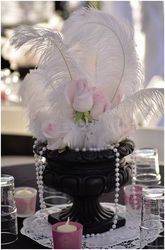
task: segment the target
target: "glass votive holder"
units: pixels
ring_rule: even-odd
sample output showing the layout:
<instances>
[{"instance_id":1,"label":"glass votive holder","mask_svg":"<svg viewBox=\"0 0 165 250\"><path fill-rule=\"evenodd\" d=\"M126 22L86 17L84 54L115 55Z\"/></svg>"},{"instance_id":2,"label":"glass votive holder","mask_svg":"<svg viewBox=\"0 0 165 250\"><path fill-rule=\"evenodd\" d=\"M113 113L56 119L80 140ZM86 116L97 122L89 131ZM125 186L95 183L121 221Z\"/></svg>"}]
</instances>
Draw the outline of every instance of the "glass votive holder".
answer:
<instances>
[{"instance_id":1,"label":"glass votive holder","mask_svg":"<svg viewBox=\"0 0 165 250\"><path fill-rule=\"evenodd\" d=\"M146 220L148 220L155 219L164 223L164 193L165 191L163 186L149 186L151 187L147 187L143 188L142 195L142 206L141 221L142 226L143 224Z\"/></svg>"},{"instance_id":2,"label":"glass votive holder","mask_svg":"<svg viewBox=\"0 0 165 250\"><path fill-rule=\"evenodd\" d=\"M18 234L17 215L17 211L14 198L14 177L12 176L3 174L1 177L0 186L1 184L1 245L7 245L14 242L18 239Z\"/></svg>"},{"instance_id":3,"label":"glass votive holder","mask_svg":"<svg viewBox=\"0 0 165 250\"><path fill-rule=\"evenodd\" d=\"M164 249L164 187L162 186L149 186L151 187L147 187L143 188L142 195L142 205L141 216L140 235L140 247L142 248L144 247L150 249Z\"/></svg>"},{"instance_id":4,"label":"glass votive holder","mask_svg":"<svg viewBox=\"0 0 165 250\"><path fill-rule=\"evenodd\" d=\"M126 185L124 188L124 199L126 207L128 213L133 214L131 215L135 214L140 216L141 212L142 204L142 189L145 187L142 185L137 185L132 184L130 185Z\"/></svg>"},{"instance_id":5,"label":"glass votive holder","mask_svg":"<svg viewBox=\"0 0 165 250\"><path fill-rule=\"evenodd\" d=\"M148 186L152 185L156 185L160 183L161 175L160 177L159 169L158 150L153 148L141 148L143 149L138 149L134 151L133 156L135 163L135 173L134 180L136 184L144 185Z\"/></svg>"},{"instance_id":6,"label":"glass votive holder","mask_svg":"<svg viewBox=\"0 0 165 250\"><path fill-rule=\"evenodd\" d=\"M51 207L57 205L62 205L71 203L70 197L68 195L50 187L44 186L43 197L46 207Z\"/></svg>"},{"instance_id":7,"label":"glass votive holder","mask_svg":"<svg viewBox=\"0 0 165 250\"><path fill-rule=\"evenodd\" d=\"M36 206L36 202L37 190L35 188L27 187L17 187L19 188L15 188L15 199L17 210L17 216L20 217L28 217L34 214L35 212Z\"/></svg>"},{"instance_id":8,"label":"glass votive holder","mask_svg":"<svg viewBox=\"0 0 165 250\"><path fill-rule=\"evenodd\" d=\"M140 226L140 249L143 249L145 246L145 249L164 249L164 231L162 222L158 220L148 219L150 220L145 220Z\"/></svg>"},{"instance_id":9,"label":"glass votive holder","mask_svg":"<svg viewBox=\"0 0 165 250\"><path fill-rule=\"evenodd\" d=\"M79 223L70 221L69 223L67 222L60 222L53 225L52 228L53 243L54 249L82 249L82 240L83 226Z\"/></svg>"}]
</instances>

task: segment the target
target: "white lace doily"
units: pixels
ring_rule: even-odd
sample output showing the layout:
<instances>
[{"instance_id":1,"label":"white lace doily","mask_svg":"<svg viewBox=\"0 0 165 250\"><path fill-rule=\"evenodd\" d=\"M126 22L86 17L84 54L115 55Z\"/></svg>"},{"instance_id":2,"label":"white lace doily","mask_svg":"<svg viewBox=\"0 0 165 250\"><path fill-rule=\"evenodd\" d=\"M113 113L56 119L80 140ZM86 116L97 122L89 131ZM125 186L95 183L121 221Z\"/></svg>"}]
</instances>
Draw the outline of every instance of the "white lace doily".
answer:
<instances>
[{"instance_id":1,"label":"white lace doily","mask_svg":"<svg viewBox=\"0 0 165 250\"><path fill-rule=\"evenodd\" d=\"M126 218L126 225L111 232L109 231L105 233L97 235L87 238L83 238L83 243L82 248L107 248L120 249L131 248L135 249L140 248L140 232L139 228L140 220L138 216L132 216L126 212L125 206L119 205L119 215ZM48 222L47 218L49 214L59 211L67 205L60 205L58 206L49 208L37 211L34 215L30 217L25 219L23 223L23 228L21 229L21 233L42 245L48 248L52 248L52 237L51 226ZM146 244L156 239L159 233L159 231L156 235L154 231L154 235L150 235L146 236L145 243ZM114 211L114 204L110 203L100 203L105 207L109 208Z\"/></svg>"}]
</instances>

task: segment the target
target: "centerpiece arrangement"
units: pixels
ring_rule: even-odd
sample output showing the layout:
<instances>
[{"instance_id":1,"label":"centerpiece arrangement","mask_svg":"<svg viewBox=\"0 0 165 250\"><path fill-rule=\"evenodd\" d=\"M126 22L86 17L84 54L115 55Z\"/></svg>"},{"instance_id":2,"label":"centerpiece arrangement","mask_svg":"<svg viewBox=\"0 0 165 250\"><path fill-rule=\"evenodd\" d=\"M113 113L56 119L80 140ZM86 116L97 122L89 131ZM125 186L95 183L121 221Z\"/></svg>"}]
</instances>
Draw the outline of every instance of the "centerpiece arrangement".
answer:
<instances>
[{"instance_id":1,"label":"centerpiece arrangement","mask_svg":"<svg viewBox=\"0 0 165 250\"><path fill-rule=\"evenodd\" d=\"M133 152L134 143L127 138L132 130L137 128L142 120L152 119L152 115L159 115L163 108L163 89L145 89L142 85L142 70L136 54L132 30L123 20L117 20L104 12L93 9L81 9L73 14L65 23L61 33L38 27L22 26L17 28L10 42L18 48L24 45L29 46L29 50L41 55L37 67L27 75L22 83L20 91L23 103L27 108L29 116L29 125L33 135L37 139L34 144L34 150L41 208L45 208L43 198L43 182L47 185L67 193L73 197L73 204L59 213L49 216L50 223L67 220L68 217L83 224L85 234L100 233L124 225L125 219L117 215L117 208L120 186L125 184L130 176L130 166L123 158ZM101 194L115 189L115 213L101 206L98 199ZM45 163L43 157L47 158Z\"/></svg>"}]
</instances>

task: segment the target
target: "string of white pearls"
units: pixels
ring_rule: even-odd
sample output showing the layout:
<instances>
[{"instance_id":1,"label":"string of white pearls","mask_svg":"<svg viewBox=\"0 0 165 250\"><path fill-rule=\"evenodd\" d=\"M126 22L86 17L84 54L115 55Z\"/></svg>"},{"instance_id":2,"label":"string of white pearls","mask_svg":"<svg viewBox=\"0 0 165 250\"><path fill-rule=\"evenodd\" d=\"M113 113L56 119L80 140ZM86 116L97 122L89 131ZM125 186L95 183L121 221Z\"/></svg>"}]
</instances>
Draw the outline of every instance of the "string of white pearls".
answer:
<instances>
[{"instance_id":1,"label":"string of white pearls","mask_svg":"<svg viewBox=\"0 0 165 250\"><path fill-rule=\"evenodd\" d=\"M75 148L76 153L77 152L82 151L84 152L89 151L95 151L93 152L100 151L110 149L111 151L112 149L115 154L115 195L114 199L115 207L115 212L114 214L112 228L111 226L110 232L114 230L116 228L118 221L118 210L119 212L118 205L119 198L120 184L119 172L120 162L120 154L118 151L119 144L115 144L113 145L107 145L107 147L96 148L92 148L92 147L88 149L84 148L80 149L79 148ZM36 146L38 143L38 141L36 140L34 141L33 150L34 155L36 170L36 175L38 187L39 194L40 208L42 209L46 208L46 205L44 201L43 192L43 172L45 168L46 162L44 157L43 156L45 150L47 149L45 145L39 152L39 156L35 151ZM82 237L86 237L85 238L96 236L100 236L103 237L109 232L104 232L106 233L99 234L99 233L95 235L96 234L87 234Z\"/></svg>"},{"instance_id":2,"label":"string of white pearls","mask_svg":"<svg viewBox=\"0 0 165 250\"><path fill-rule=\"evenodd\" d=\"M44 199L44 191L43 176L43 172L45 168L46 162L45 157L44 159L43 154L46 149L46 147L43 147L40 152L39 150L39 155L35 153L35 149L38 142L37 140L34 141L33 150L34 155L36 170L36 177L38 188L39 196L40 208L45 210L46 206Z\"/></svg>"},{"instance_id":3,"label":"string of white pearls","mask_svg":"<svg viewBox=\"0 0 165 250\"><path fill-rule=\"evenodd\" d=\"M135 180L136 170L136 164L134 156L134 154L132 154L131 157L131 161L132 175L132 183L133 187L132 188L133 200L133 204L135 211L137 208L137 203L138 205L137 196L136 189L135 184L136 184Z\"/></svg>"},{"instance_id":4,"label":"string of white pearls","mask_svg":"<svg viewBox=\"0 0 165 250\"><path fill-rule=\"evenodd\" d=\"M85 147L81 149L77 147L75 149L76 152L80 152L80 151L84 152L89 151L94 152L98 152L109 149L109 148L108 144L106 147L95 147L85 148Z\"/></svg>"},{"instance_id":5,"label":"string of white pearls","mask_svg":"<svg viewBox=\"0 0 165 250\"><path fill-rule=\"evenodd\" d=\"M119 199L120 183L119 173L120 159L120 153L118 152L118 148L119 144L117 144L117 146L116 144L114 148L112 145L113 148L112 149L114 152L116 157L115 158L115 196L114 200L115 206L115 214L114 216L112 228L109 230L112 231L116 228L116 225L118 221L118 203Z\"/></svg>"},{"instance_id":6,"label":"string of white pearls","mask_svg":"<svg viewBox=\"0 0 165 250\"><path fill-rule=\"evenodd\" d=\"M116 230L118 219L118 214L119 210L118 205L119 198L120 184L119 172L120 162L120 153L118 151L119 144L114 144L116 145L107 145L107 147L103 149L112 149L115 154L115 196L114 200L115 206L115 213L113 219L113 223L111 228L110 231L111 233L115 228ZM94 234L87 234L82 237L86 238L92 237L94 236L105 237L109 232L108 230L107 232L99 234L100 233ZM95 150L98 151L102 151L100 150ZM94 149L93 151L95 151Z\"/></svg>"}]
</instances>

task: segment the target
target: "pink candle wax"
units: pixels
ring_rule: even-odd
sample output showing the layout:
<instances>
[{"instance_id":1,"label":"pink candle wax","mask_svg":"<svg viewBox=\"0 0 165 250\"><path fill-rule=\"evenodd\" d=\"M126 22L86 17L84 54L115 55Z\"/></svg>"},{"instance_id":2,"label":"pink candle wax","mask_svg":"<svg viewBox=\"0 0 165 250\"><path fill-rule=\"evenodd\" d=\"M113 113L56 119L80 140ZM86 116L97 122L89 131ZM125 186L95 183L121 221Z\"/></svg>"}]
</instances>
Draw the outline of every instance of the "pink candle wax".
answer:
<instances>
[{"instance_id":1,"label":"pink candle wax","mask_svg":"<svg viewBox=\"0 0 165 250\"><path fill-rule=\"evenodd\" d=\"M52 228L53 241L54 249L81 249L82 247L82 235L83 227L80 223L74 222L60 222L53 225Z\"/></svg>"},{"instance_id":2,"label":"pink candle wax","mask_svg":"<svg viewBox=\"0 0 165 250\"><path fill-rule=\"evenodd\" d=\"M20 187L15 189L15 199L17 210L17 216L20 217L27 217L35 213L36 202L36 198L37 190L33 188L27 187Z\"/></svg>"},{"instance_id":3,"label":"pink candle wax","mask_svg":"<svg viewBox=\"0 0 165 250\"><path fill-rule=\"evenodd\" d=\"M142 190L144 186L142 185L135 185L131 184L133 185L128 185L124 187L124 198L126 207L128 212L131 213L139 213L140 215L142 203Z\"/></svg>"}]
</instances>

